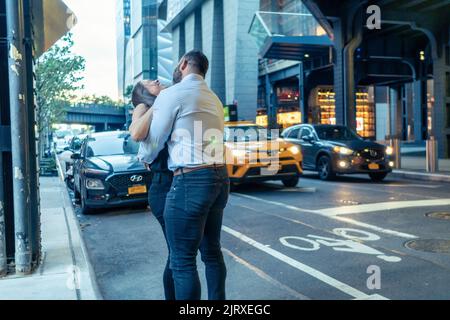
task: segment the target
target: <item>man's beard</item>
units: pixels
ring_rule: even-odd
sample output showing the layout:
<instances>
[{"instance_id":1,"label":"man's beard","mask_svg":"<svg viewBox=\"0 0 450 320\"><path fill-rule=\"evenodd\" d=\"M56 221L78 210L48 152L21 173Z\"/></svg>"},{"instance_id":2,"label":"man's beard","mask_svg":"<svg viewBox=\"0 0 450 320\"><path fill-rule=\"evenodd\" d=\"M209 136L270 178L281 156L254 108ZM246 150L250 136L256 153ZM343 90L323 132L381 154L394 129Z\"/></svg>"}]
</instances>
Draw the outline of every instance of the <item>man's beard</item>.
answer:
<instances>
[{"instance_id":1,"label":"man's beard","mask_svg":"<svg viewBox=\"0 0 450 320\"><path fill-rule=\"evenodd\" d=\"M178 66L174 71L173 76L173 84L177 84L181 82L182 80L182 76L183 76Z\"/></svg>"}]
</instances>

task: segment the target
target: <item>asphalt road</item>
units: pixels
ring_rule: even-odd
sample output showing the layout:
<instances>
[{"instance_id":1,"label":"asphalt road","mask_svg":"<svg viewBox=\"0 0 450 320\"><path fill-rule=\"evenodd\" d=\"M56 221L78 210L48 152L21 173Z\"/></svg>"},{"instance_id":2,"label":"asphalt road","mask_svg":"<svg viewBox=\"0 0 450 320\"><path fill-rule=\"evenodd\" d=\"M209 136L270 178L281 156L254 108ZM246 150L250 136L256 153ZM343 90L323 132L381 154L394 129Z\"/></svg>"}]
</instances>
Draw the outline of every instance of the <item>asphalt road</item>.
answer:
<instances>
[{"instance_id":1,"label":"asphalt road","mask_svg":"<svg viewBox=\"0 0 450 320\"><path fill-rule=\"evenodd\" d=\"M364 176L341 177L332 182L322 182L312 173L307 173L296 188L284 188L278 183L252 184L239 187L232 195L225 213L222 240L228 271L227 286L229 299L323 299L450 299L450 188L450 184L407 180L389 177L384 183L373 183ZM105 299L163 299L161 279L167 253L159 226L150 212L137 209L104 211L88 216L79 216L85 239L101 292ZM449 212L440 219L425 216L431 212ZM199 268L205 294L206 289L202 264L199 260Z\"/></svg>"}]
</instances>

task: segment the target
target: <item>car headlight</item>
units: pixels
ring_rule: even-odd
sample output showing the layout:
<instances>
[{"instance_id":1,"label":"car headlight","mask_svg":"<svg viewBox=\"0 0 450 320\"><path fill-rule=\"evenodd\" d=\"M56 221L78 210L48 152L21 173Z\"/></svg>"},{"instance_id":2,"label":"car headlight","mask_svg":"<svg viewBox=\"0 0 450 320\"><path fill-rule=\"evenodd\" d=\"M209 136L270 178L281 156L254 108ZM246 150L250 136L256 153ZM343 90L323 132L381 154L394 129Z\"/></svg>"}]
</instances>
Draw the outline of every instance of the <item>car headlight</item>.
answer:
<instances>
[{"instance_id":1,"label":"car headlight","mask_svg":"<svg viewBox=\"0 0 450 320\"><path fill-rule=\"evenodd\" d=\"M354 151L350 149L349 148L336 146L336 147L333 148L334 152L338 153L342 155L350 155L354 153Z\"/></svg>"},{"instance_id":2,"label":"car headlight","mask_svg":"<svg viewBox=\"0 0 450 320\"><path fill-rule=\"evenodd\" d=\"M236 149L232 150L232 152L233 156L238 158L245 157L246 153L247 154L246 150L239 149Z\"/></svg>"},{"instance_id":3,"label":"car headlight","mask_svg":"<svg viewBox=\"0 0 450 320\"><path fill-rule=\"evenodd\" d=\"M84 168L84 172L85 174L98 175L106 175L110 172L109 171L97 169L90 168L86 168L85 170Z\"/></svg>"},{"instance_id":4,"label":"car headlight","mask_svg":"<svg viewBox=\"0 0 450 320\"><path fill-rule=\"evenodd\" d=\"M104 190L105 188L104 184L103 183L100 179L87 178L86 181L86 188L90 190Z\"/></svg>"},{"instance_id":5,"label":"car headlight","mask_svg":"<svg viewBox=\"0 0 450 320\"><path fill-rule=\"evenodd\" d=\"M393 155L394 151L392 147L388 146L387 148L386 146L386 155Z\"/></svg>"},{"instance_id":6,"label":"car headlight","mask_svg":"<svg viewBox=\"0 0 450 320\"><path fill-rule=\"evenodd\" d=\"M299 147L297 146L291 146L288 150L294 155L296 155L300 153L301 151Z\"/></svg>"}]
</instances>

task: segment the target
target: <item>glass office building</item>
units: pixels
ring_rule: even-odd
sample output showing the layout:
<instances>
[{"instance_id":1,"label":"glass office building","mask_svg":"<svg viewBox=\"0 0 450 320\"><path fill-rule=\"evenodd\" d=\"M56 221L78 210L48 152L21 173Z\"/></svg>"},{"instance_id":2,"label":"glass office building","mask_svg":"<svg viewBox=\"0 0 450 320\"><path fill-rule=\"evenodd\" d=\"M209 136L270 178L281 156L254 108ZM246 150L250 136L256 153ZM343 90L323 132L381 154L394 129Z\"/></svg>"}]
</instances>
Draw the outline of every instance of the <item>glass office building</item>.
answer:
<instances>
[{"instance_id":1,"label":"glass office building","mask_svg":"<svg viewBox=\"0 0 450 320\"><path fill-rule=\"evenodd\" d=\"M149 79L158 79L166 84L170 83L172 71L171 34L162 32L165 25L164 21L158 19L158 9L161 1L157 0L118 0L117 7L117 45L118 55L119 91L122 95L126 93L128 87L133 85L140 80Z\"/></svg>"}]
</instances>

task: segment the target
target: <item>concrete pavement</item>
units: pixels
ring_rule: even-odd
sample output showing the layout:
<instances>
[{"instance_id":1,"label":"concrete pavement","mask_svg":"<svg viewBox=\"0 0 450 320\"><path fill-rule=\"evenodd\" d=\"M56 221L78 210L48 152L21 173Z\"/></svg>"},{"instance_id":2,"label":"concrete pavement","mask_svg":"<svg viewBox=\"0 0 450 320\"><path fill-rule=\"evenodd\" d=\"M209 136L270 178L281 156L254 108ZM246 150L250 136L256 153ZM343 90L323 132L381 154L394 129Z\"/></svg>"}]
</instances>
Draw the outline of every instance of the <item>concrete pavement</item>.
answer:
<instances>
[{"instance_id":1,"label":"concrete pavement","mask_svg":"<svg viewBox=\"0 0 450 320\"><path fill-rule=\"evenodd\" d=\"M101 298L92 275L91 269L84 247L84 243L80 235L79 227L69 198L64 184L58 177L50 178L40 178L42 242L42 262L40 266L32 275L21 277L13 275L0 280L0 300L95 300Z\"/></svg>"}]
</instances>

